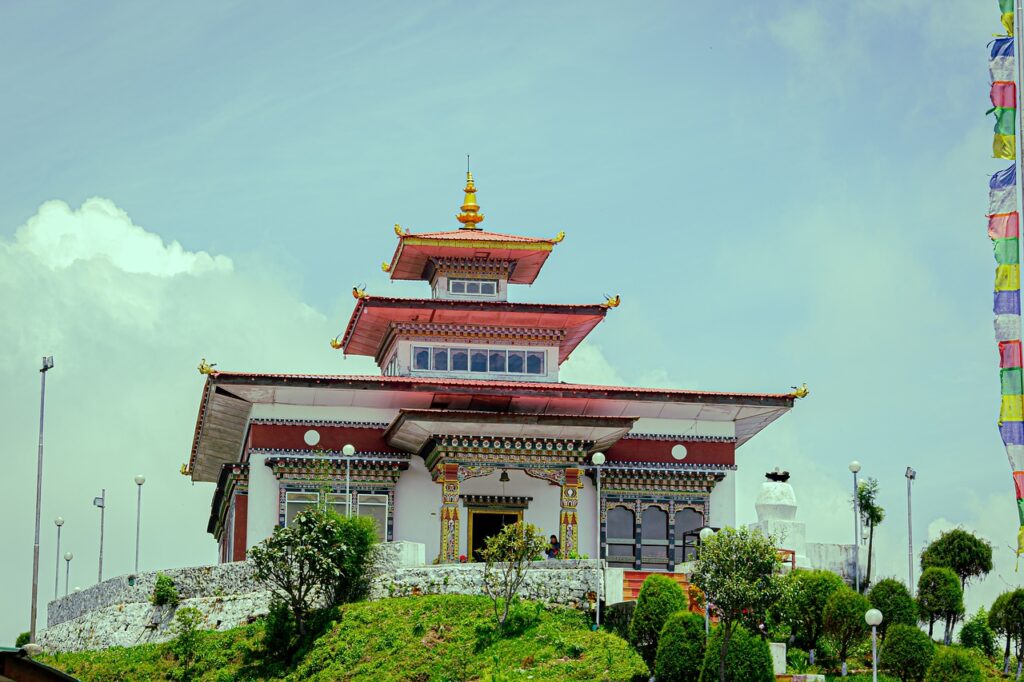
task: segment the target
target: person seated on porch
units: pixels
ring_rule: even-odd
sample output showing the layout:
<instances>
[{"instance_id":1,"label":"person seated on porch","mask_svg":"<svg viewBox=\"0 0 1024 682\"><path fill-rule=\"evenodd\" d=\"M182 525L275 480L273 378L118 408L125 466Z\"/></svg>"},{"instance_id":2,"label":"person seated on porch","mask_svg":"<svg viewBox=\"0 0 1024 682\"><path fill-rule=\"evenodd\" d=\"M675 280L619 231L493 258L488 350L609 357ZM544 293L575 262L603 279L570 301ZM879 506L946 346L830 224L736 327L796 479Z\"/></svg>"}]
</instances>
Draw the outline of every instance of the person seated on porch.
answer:
<instances>
[{"instance_id":1,"label":"person seated on porch","mask_svg":"<svg viewBox=\"0 0 1024 682\"><path fill-rule=\"evenodd\" d=\"M560 544L556 535L551 535L549 546L545 552L548 559L555 559L559 558L560 548Z\"/></svg>"}]
</instances>

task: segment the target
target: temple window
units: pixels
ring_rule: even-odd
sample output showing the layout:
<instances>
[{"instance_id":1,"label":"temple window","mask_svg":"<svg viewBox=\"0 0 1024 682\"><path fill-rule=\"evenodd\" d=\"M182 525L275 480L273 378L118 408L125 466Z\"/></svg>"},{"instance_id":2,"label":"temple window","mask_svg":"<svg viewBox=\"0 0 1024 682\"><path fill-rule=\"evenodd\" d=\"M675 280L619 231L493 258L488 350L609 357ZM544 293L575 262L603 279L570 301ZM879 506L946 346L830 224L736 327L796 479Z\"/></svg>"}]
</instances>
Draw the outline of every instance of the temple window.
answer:
<instances>
[{"instance_id":1,"label":"temple window","mask_svg":"<svg viewBox=\"0 0 1024 682\"><path fill-rule=\"evenodd\" d=\"M688 561L696 560L696 549L698 541L697 533L704 525L703 513L693 508L685 508L676 512L675 519L675 541L674 558L676 564Z\"/></svg>"},{"instance_id":2,"label":"temple window","mask_svg":"<svg viewBox=\"0 0 1024 682\"><path fill-rule=\"evenodd\" d=\"M341 516L346 516L348 513L348 499L345 494L331 493L327 493L327 503L331 506L332 510Z\"/></svg>"},{"instance_id":3,"label":"temple window","mask_svg":"<svg viewBox=\"0 0 1024 682\"><path fill-rule=\"evenodd\" d=\"M411 368L415 371L421 371L499 373L544 375L546 366L546 351L520 350L482 347L478 348L463 348L443 346L418 346L412 346L412 357Z\"/></svg>"},{"instance_id":4,"label":"temple window","mask_svg":"<svg viewBox=\"0 0 1024 682\"><path fill-rule=\"evenodd\" d=\"M285 526L289 525L299 513L315 507L319 498L319 493L293 492L287 492L285 503Z\"/></svg>"},{"instance_id":5,"label":"temple window","mask_svg":"<svg viewBox=\"0 0 1024 682\"><path fill-rule=\"evenodd\" d=\"M358 515L374 519L377 531L377 536L380 541L386 541L388 508L388 496L380 494L361 494L358 495Z\"/></svg>"},{"instance_id":6,"label":"temple window","mask_svg":"<svg viewBox=\"0 0 1024 682\"><path fill-rule=\"evenodd\" d=\"M631 510L621 506L614 506L607 512L607 559L610 566L633 568L635 553L635 515Z\"/></svg>"},{"instance_id":7,"label":"temple window","mask_svg":"<svg viewBox=\"0 0 1024 682\"><path fill-rule=\"evenodd\" d=\"M497 295L498 288L496 280L458 279L448 279L448 291L453 294L469 295L487 297L493 297Z\"/></svg>"},{"instance_id":8,"label":"temple window","mask_svg":"<svg viewBox=\"0 0 1024 682\"><path fill-rule=\"evenodd\" d=\"M643 511L641 527L642 538L641 559L644 568L654 568L666 566L668 562L668 512L656 506L651 506Z\"/></svg>"}]
</instances>

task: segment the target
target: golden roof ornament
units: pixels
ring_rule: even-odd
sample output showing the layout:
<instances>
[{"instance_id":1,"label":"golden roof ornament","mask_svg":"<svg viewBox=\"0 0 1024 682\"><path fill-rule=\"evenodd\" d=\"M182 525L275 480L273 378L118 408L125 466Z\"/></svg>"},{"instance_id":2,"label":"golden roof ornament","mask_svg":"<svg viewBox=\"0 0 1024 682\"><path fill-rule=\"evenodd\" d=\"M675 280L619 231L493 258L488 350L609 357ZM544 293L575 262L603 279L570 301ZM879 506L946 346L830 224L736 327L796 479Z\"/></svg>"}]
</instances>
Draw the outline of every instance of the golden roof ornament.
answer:
<instances>
[{"instance_id":1,"label":"golden roof ornament","mask_svg":"<svg viewBox=\"0 0 1024 682\"><path fill-rule=\"evenodd\" d=\"M461 229L480 229L478 224L484 220L484 215L479 213L479 206L477 203L475 194L476 190L474 180L471 172L467 171L467 183L464 190L466 196L463 205L460 207L463 212L456 216L458 221L463 225Z\"/></svg>"},{"instance_id":2,"label":"golden roof ornament","mask_svg":"<svg viewBox=\"0 0 1024 682\"><path fill-rule=\"evenodd\" d=\"M563 231L559 231L556 236L552 239L552 242L557 244L564 240L565 236L565 232Z\"/></svg>"},{"instance_id":3,"label":"golden roof ornament","mask_svg":"<svg viewBox=\"0 0 1024 682\"><path fill-rule=\"evenodd\" d=\"M809 394L809 390L807 384L803 383L801 387L792 386L793 391L789 395L796 399L801 399L807 397Z\"/></svg>"},{"instance_id":4,"label":"golden roof ornament","mask_svg":"<svg viewBox=\"0 0 1024 682\"><path fill-rule=\"evenodd\" d=\"M604 308L608 309L615 308L619 306L621 302L621 298L618 294L613 297L605 294L606 301L600 305Z\"/></svg>"},{"instance_id":5,"label":"golden roof ornament","mask_svg":"<svg viewBox=\"0 0 1024 682\"><path fill-rule=\"evenodd\" d=\"M339 337L342 335L338 335L331 340L330 343L331 348L335 349L335 350L343 348L343 344Z\"/></svg>"},{"instance_id":6,"label":"golden roof ornament","mask_svg":"<svg viewBox=\"0 0 1024 682\"><path fill-rule=\"evenodd\" d=\"M390 263L386 262L382 262L381 267L382 271L385 273L389 273L391 269L391 267Z\"/></svg>"},{"instance_id":7,"label":"golden roof ornament","mask_svg":"<svg viewBox=\"0 0 1024 682\"><path fill-rule=\"evenodd\" d=\"M207 362L205 358L202 358L197 368L200 374L207 375L212 375L218 373L215 369L216 363L211 364Z\"/></svg>"}]
</instances>

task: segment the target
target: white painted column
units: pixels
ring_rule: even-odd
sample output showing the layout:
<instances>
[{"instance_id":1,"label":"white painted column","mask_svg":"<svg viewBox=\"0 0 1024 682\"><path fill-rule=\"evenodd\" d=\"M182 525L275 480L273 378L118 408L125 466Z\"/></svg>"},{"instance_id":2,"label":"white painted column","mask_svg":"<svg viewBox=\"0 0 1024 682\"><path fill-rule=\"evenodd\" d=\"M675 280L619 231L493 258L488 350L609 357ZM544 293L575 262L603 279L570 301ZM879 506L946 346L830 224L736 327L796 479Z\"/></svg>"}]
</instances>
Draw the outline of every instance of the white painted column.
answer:
<instances>
[{"instance_id":1,"label":"white painted column","mask_svg":"<svg viewBox=\"0 0 1024 682\"><path fill-rule=\"evenodd\" d=\"M710 495L710 518L709 525L719 528L730 527L735 527L736 519L736 471L727 471L724 479L716 484Z\"/></svg>"},{"instance_id":2,"label":"white painted column","mask_svg":"<svg viewBox=\"0 0 1024 682\"><path fill-rule=\"evenodd\" d=\"M277 524L279 511L279 483L270 468L264 465L266 454L251 453L249 464L248 501L246 533L246 550L270 536Z\"/></svg>"}]
</instances>

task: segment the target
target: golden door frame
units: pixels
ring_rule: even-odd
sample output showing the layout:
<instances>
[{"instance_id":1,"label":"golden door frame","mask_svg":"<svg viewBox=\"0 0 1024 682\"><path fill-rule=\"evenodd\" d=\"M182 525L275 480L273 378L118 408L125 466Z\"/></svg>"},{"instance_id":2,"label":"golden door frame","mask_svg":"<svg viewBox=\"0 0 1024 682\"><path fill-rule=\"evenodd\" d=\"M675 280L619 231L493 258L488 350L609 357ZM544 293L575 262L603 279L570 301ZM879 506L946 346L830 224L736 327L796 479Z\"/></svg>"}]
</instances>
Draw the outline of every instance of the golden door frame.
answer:
<instances>
[{"instance_id":1,"label":"golden door frame","mask_svg":"<svg viewBox=\"0 0 1024 682\"><path fill-rule=\"evenodd\" d=\"M474 555L474 547L472 546L473 538L473 532L474 516L478 514L493 515L515 515L517 518L517 522L522 523L523 519L523 509L494 509L468 508L467 512L469 516L467 530L467 552L466 556L471 559Z\"/></svg>"}]
</instances>

